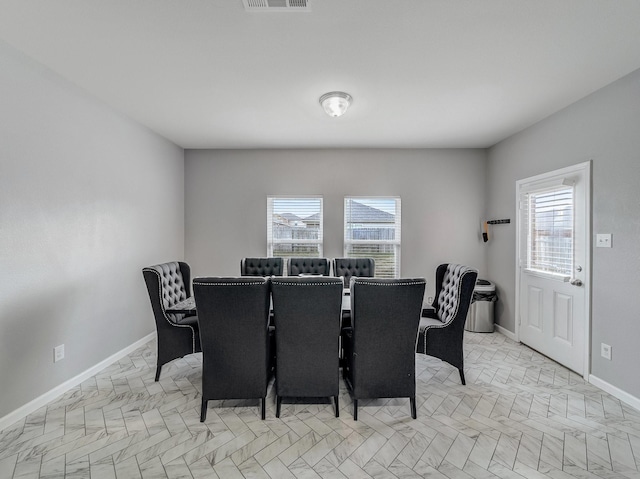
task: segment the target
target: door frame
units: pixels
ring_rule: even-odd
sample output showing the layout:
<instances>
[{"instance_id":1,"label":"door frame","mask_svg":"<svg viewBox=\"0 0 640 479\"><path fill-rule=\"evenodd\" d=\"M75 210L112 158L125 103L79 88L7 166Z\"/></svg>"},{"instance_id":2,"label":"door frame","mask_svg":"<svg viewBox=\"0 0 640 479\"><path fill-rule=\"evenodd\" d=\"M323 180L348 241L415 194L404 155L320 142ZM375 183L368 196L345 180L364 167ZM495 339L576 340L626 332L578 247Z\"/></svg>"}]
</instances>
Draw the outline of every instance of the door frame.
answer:
<instances>
[{"instance_id":1,"label":"door frame","mask_svg":"<svg viewBox=\"0 0 640 479\"><path fill-rule=\"evenodd\" d=\"M584 362L583 377L587 383L591 370L591 287L592 277L591 273L592 257L592 181L591 177L592 161L590 160L578 164L544 173L516 181L516 259L515 264L516 268L515 301L515 340L520 342L520 332L521 318L520 305L521 269L520 265L521 251L521 237L522 227L521 222L520 195L521 185L536 182L541 182L555 178L559 176L564 176L580 172L584 174L586 191L585 198L585 229L584 233L585 239L585 263L583 269L585 281L584 288L584 309L585 313L584 322L584 349L583 358Z\"/></svg>"}]
</instances>

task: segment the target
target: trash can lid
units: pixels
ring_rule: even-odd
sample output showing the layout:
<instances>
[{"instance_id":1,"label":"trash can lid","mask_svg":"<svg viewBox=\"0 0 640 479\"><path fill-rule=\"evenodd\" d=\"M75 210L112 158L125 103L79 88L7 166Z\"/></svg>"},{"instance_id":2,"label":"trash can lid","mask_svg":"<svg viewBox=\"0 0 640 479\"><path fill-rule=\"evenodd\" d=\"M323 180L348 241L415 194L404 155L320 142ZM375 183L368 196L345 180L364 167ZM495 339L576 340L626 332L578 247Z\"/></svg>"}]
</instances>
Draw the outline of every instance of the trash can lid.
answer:
<instances>
[{"instance_id":1,"label":"trash can lid","mask_svg":"<svg viewBox=\"0 0 640 479\"><path fill-rule=\"evenodd\" d=\"M483 279L477 279L474 291L487 292L494 292L495 290L495 284L487 280Z\"/></svg>"}]
</instances>

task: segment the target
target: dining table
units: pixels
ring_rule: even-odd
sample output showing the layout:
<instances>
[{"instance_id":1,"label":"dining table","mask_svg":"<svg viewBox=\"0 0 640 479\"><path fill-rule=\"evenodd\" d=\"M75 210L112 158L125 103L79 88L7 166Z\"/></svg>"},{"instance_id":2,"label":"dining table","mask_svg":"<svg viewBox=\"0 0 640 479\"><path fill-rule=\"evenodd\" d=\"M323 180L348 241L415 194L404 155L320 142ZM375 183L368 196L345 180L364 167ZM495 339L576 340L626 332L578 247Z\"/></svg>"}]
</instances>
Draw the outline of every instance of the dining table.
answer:
<instances>
[{"instance_id":1,"label":"dining table","mask_svg":"<svg viewBox=\"0 0 640 479\"><path fill-rule=\"evenodd\" d=\"M171 307L166 309L166 312L172 314L184 314L189 316L198 314L197 313L196 305L194 296L190 297L177 303ZM342 312L350 312L351 308L351 297L349 289L343 289L342 306ZM428 316L433 314L434 310L433 306L425 303L422 310L422 316Z\"/></svg>"},{"instance_id":2,"label":"dining table","mask_svg":"<svg viewBox=\"0 0 640 479\"><path fill-rule=\"evenodd\" d=\"M197 311L195 297L191 296L175 304L171 307L165 310L167 313L174 314L196 315ZM342 303L342 312L349 311L351 308L350 293L348 289L343 290Z\"/></svg>"}]
</instances>

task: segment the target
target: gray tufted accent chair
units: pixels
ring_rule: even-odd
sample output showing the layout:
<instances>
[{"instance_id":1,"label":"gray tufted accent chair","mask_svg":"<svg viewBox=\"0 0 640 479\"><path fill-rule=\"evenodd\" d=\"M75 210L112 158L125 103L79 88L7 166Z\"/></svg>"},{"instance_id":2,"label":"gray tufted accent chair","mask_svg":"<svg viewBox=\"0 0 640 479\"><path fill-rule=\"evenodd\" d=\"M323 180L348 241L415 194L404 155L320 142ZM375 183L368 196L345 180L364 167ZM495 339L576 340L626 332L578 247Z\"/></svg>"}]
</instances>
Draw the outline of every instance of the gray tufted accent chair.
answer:
<instances>
[{"instance_id":1,"label":"gray tufted accent chair","mask_svg":"<svg viewBox=\"0 0 640 479\"><path fill-rule=\"evenodd\" d=\"M333 261L333 275L337 277L344 277L344 287L348 288L351 277L375 277L375 260L372 258L335 258Z\"/></svg>"},{"instance_id":2,"label":"gray tufted accent chair","mask_svg":"<svg viewBox=\"0 0 640 479\"><path fill-rule=\"evenodd\" d=\"M392 279L370 278L352 278L350 285L351 293L351 310L353 322L352 326L343 327L341 332L344 355L343 375L351 392L354 409L354 420L357 420L358 399L401 397L410 397L411 417L416 418L415 342L417 334L426 282L423 278Z\"/></svg>"},{"instance_id":3,"label":"gray tufted accent chair","mask_svg":"<svg viewBox=\"0 0 640 479\"><path fill-rule=\"evenodd\" d=\"M189 316L167 313L166 310L181 301L191 296L190 285L190 268L188 264L183 262L170 262L142 268L143 273L156 323L157 335L157 364L155 381L159 380L161 369L163 365L175 359L201 351L199 330L196 316Z\"/></svg>"},{"instance_id":4,"label":"gray tufted accent chair","mask_svg":"<svg viewBox=\"0 0 640 479\"><path fill-rule=\"evenodd\" d=\"M241 261L241 276L260 276L264 277L271 276L283 276L283 258L271 257L273 258L243 258Z\"/></svg>"},{"instance_id":5,"label":"gray tufted accent chair","mask_svg":"<svg viewBox=\"0 0 640 479\"><path fill-rule=\"evenodd\" d=\"M330 272L330 264L327 258L304 257L302 258L287 258L287 272L288 276L297 276L301 274L311 274L328 276Z\"/></svg>"},{"instance_id":6,"label":"gray tufted accent chair","mask_svg":"<svg viewBox=\"0 0 640 479\"><path fill-rule=\"evenodd\" d=\"M436 357L451 364L459 370L460 377L462 384L466 384L464 376L463 344L464 326L467 314L472 298L478 272L474 269L459 264L441 264L436 271L436 295L433 305L433 311L427 310L426 317L421 318L416 346L416 352Z\"/></svg>"}]
</instances>

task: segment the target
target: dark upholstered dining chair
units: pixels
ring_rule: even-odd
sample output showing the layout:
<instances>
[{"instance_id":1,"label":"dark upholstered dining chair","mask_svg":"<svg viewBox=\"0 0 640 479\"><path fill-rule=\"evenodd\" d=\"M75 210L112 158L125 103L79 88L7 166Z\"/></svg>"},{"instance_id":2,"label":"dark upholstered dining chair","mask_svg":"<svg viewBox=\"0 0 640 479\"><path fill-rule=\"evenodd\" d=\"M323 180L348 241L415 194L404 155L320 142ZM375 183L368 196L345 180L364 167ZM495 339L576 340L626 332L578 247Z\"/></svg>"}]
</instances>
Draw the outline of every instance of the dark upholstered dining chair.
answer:
<instances>
[{"instance_id":1,"label":"dark upholstered dining chair","mask_svg":"<svg viewBox=\"0 0 640 479\"><path fill-rule=\"evenodd\" d=\"M283 276L283 258L275 257L270 258L243 258L241 261L240 272L241 276L261 276L265 277L270 276Z\"/></svg>"},{"instance_id":2,"label":"dark upholstered dining chair","mask_svg":"<svg viewBox=\"0 0 640 479\"><path fill-rule=\"evenodd\" d=\"M427 316L421 319L416 347L416 352L436 357L450 364L458 369L462 385L465 385L463 344L464 326L467 314L472 298L478 272L474 269L459 264L440 264L436 270L436 295L432 305L433 311L427 310Z\"/></svg>"},{"instance_id":3,"label":"dark upholstered dining chair","mask_svg":"<svg viewBox=\"0 0 640 479\"><path fill-rule=\"evenodd\" d=\"M239 399L261 399L261 417L265 420L267 387L271 370L270 341L268 327L270 303L269 284L266 278L239 278L207 277L193 280L194 293L197 306L203 355L201 421L206 420L207 404L208 400Z\"/></svg>"},{"instance_id":4,"label":"dark upholstered dining chair","mask_svg":"<svg viewBox=\"0 0 640 479\"><path fill-rule=\"evenodd\" d=\"M333 275L337 277L344 277L344 287L348 289L351 277L375 277L375 260L372 258L334 258L332 262L333 264Z\"/></svg>"},{"instance_id":5,"label":"dark upholstered dining chair","mask_svg":"<svg viewBox=\"0 0 640 479\"><path fill-rule=\"evenodd\" d=\"M270 278L274 313L276 352L276 417L279 417L283 397L335 397L335 416L339 417L339 344L343 286L342 279L334 277L289 277L285 278Z\"/></svg>"},{"instance_id":6,"label":"dark upholstered dining chair","mask_svg":"<svg viewBox=\"0 0 640 479\"><path fill-rule=\"evenodd\" d=\"M180 314L170 314L165 311L181 301L191 296L190 283L190 268L188 264L183 262L170 262L142 268L143 273L156 323L157 335L157 363L155 381L159 380L161 369L163 365L175 359L201 351L197 316L187 316Z\"/></svg>"},{"instance_id":7,"label":"dark upholstered dining chair","mask_svg":"<svg viewBox=\"0 0 640 479\"><path fill-rule=\"evenodd\" d=\"M426 282L423 278L407 279L353 278L350 284L351 298L352 326L342 328L342 338L344 354L343 374L352 393L354 412L354 420L357 420L358 400L375 398L410 397L411 417L416 419L415 345Z\"/></svg>"},{"instance_id":8,"label":"dark upholstered dining chair","mask_svg":"<svg viewBox=\"0 0 640 479\"><path fill-rule=\"evenodd\" d=\"M330 273L330 263L327 258L307 257L300 258L287 258L287 276L297 276L303 274L308 274L328 276Z\"/></svg>"}]
</instances>

